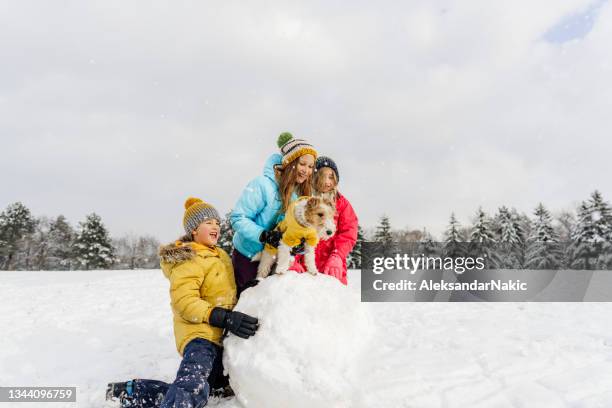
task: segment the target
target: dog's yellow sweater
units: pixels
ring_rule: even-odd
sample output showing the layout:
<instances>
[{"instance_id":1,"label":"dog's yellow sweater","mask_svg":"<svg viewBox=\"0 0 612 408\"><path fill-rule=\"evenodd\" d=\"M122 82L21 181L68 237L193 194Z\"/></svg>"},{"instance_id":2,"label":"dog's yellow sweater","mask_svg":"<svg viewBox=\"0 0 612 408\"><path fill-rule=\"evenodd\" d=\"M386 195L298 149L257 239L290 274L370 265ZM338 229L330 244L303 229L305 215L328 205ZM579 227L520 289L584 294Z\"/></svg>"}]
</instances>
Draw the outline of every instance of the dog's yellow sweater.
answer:
<instances>
[{"instance_id":1,"label":"dog's yellow sweater","mask_svg":"<svg viewBox=\"0 0 612 408\"><path fill-rule=\"evenodd\" d=\"M284 219L279 223L277 227L283 234L281 241L289 247L294 247L300 245L302 238L305 239L305 243L315 248L318 243L319 238L315 229L311 227L305 227L298 223L295 217L295 210L296 204L303 200L308 200L309 197L301 197L289 204L289 206ZM276 253L277 249L266 243L265 250L271 253Z\"/></svg>"}]
</instances>

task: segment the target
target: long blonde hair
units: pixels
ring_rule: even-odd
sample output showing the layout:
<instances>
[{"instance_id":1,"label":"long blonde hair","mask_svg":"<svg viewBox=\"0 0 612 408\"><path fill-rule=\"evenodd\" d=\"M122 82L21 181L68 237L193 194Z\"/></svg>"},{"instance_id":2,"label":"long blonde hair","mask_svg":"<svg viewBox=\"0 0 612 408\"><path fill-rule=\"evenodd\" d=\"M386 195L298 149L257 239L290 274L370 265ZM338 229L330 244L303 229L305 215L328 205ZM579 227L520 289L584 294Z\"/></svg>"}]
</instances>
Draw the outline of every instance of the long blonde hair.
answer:
<instances>
[{"instance_id":1,"label":"long blonde hair","mask_svg":"<svg viewBox=\"0 0 612 408\"><path fill-rule=\"evenodd\" d=\"M315 171L312 183L314 195L329 199L335 205L338 192L338 179L335 172L330 168L331 173L335 183L335 186L329 192L325 193L319 192L322 190L324 181L322 175L322 170L329 167L323 167L316 171Z\"/></svg>"},{"instance_id":2,"label":"long blonde hair","mask_svg":"<svg viewBox=\"0 0 612 408\"><path fill-rule=\"evenodd\" d=\"M282 212L285 213L291 201L292 194L295 190L298 196L312 196L312 172L303 183L299 184L296 182L297 178L297 164L299 157L283 167L284 168L275 167L275 173L279 188L282 204Z\"/></svg>"}]
</instances>

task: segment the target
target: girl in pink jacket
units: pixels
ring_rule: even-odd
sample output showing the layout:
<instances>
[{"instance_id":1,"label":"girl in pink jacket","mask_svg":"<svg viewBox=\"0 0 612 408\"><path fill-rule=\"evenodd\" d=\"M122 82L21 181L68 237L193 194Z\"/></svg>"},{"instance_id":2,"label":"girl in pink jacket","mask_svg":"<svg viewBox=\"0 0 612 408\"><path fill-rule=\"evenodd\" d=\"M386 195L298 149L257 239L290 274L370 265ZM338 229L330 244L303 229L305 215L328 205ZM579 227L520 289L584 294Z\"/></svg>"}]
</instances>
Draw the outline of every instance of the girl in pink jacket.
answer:
<instances>
[{"instance_id":1,"label":"girl in pink jacket","mask_svg":"<svg viewBox=\"0 0 612 408\"><path fill-rule=\"evenodd\" d=\"M339 173L335 162L329 157L321 156L316 160L315 169L315 175L313 180L314 194L325 197L333 201L336 207L335 220L337 228L335 235L327 240L321 240L315 249L316 265L319 272L335 277L346 286L347 282L347 257L352 250L356 242L358 226L358 219L350 203L343 195L338 192L337 187L339 180ZM302 257L296 257L296 263L290 268L299 272L304 270Z\"/></svg>"}]
</instances>

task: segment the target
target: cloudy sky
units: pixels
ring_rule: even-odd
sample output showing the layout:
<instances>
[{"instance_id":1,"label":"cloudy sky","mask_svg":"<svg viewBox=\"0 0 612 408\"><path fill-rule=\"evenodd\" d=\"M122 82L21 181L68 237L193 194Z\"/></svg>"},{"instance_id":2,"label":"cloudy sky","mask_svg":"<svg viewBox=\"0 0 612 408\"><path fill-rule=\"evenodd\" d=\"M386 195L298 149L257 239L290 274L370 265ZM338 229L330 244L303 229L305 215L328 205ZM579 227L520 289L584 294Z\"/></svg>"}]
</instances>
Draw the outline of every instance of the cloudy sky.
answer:
<instances>
[{"instance_id":1,"label":"cloudy sky","mask_svg":"<svg viewBox=\"0 0 612 408\"><path fill-rule=\"evenodd\" d=\"M0 207L22 200L37 215L65 215L75 224L91 211L99 213L115 237L128 233L151 234L165 242L180 234L183 202L190 194L208 200L224 212L230 209L248 181L261 173L264 161L276 148L276 136L285 129L312 142L320 152L335 158L341 171L341 189L353 203L364 226L374 226L381 214L388 213L394 226L442 231L452 210L466 224L479 205L489 212L504 204L530 213L540 200L553 210L570 209L597 187L612 200L612 46L612 2L567 0L536 1L415 1L407 2L323 1L318 2L94 1L0 1Z\"/></svg>"}]
</instances>

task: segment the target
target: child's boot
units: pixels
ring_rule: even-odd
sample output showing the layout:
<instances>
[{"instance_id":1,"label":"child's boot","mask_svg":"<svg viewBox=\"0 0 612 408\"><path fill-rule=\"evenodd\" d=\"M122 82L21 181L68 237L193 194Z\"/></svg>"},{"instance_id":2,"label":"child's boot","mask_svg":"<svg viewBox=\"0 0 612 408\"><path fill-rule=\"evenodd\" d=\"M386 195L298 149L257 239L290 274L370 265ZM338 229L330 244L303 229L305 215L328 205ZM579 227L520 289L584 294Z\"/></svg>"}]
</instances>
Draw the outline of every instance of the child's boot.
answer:
<instances>
[{"instance_id":1,"label":"child's boot","mask_svg":"<svg viewBox=\"0 0 612 408\"><path fill-rule=\"evenodd\" d=\"M133 394L134 390L133 381L132 380L125 382L109 383L107 387L106 396L106 400L113 400L119 399L121 408L130 408L135 406L134 401Z\"/></svg>"}]
</instances>

